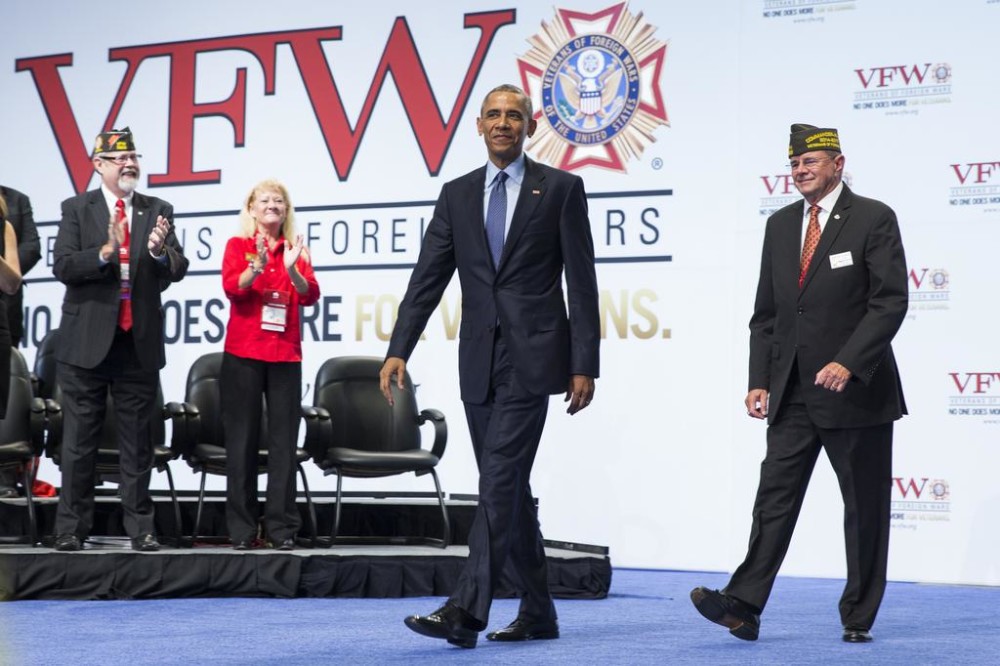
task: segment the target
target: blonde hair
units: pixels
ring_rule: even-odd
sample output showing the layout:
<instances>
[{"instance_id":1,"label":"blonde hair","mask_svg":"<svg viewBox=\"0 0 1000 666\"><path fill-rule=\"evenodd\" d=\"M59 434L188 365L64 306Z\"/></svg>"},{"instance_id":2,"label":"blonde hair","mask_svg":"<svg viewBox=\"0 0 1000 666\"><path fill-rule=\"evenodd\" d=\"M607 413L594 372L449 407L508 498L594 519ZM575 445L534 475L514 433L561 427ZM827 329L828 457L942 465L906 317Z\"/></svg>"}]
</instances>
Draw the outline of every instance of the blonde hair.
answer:
<instances>
[{"instance_id":1,"label":"blonde hair","mask_svg":"<svg viewBox=\"0 0 1000 666\"><path fill-rule=\"evenodd\" d=\"M5 199L0 191L0 221L5 220L8 209Z\"/></svg>"},{"instance_id":2,"label":"blonde hair","mask_svg":"<svg viewBox=\"0 0 1000 666\"><path fill-rule=\"evenodd\" d=\"M286 187L279 181L275 179L266 179L256 183L245 199L239 216L242 236L249 238L253 237L257 231L256 221L249 211L259 192L270 191L279 193L284 200L286 207L286 214L282 226L280 235L289 243L294 243L296 236L294 216L294 209Z\"/></svg>"}]
</instances>

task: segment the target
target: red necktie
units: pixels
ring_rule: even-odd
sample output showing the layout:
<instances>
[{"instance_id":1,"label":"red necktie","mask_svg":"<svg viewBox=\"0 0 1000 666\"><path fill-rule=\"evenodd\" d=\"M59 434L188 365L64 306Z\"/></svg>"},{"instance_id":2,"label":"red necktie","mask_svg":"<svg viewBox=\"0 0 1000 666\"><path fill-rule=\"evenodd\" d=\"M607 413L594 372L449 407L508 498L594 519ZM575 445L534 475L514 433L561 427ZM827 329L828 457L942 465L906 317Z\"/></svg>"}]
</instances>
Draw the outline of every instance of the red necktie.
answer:
<instances>
[{"instance_id":1,"label":"red necktie","mask_svg":"<svg viewBox=\"0 0 1000 666\"><path fill-rule=\"evenodd\" d=\"M122 199L118 199L115 205L116 209L116 224L122 224L124 231L124 236L122 244L119 249L119 263L122 275L120 308L118 315L118 326L125 331L129 331L132 327L132 315L130 281L130 268L129 245L130 238L129 227L125 210L125 203Z\"/></svg>"},{"instance_id":2,"label":"red necktie","mask_svg":"<svg viewBox=\"0 0 1000 666\"><path fill-rule=\"evenodd\" d=\"M818 205L811 205L809 211L809 216L807 228L800 261L799 289L801 289L813 255L820 239L821 231L818 220L820 208Z\"/></svg>"}]
</instances>

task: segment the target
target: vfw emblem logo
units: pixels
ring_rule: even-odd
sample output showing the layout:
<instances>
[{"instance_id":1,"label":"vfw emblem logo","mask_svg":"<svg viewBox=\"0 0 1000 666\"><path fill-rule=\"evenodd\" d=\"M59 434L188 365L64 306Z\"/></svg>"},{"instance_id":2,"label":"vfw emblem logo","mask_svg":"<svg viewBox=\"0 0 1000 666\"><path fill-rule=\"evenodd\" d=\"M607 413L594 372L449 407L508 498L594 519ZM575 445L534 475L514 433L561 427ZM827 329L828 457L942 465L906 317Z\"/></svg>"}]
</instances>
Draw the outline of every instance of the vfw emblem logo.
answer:
<instances>
[{"instance_id":1,"label":"vfw emblem logo","mask_svg":"<svg viewBox=\"0 0 1000 666\"><path fill-rule=\"evenodd\" d=\"M639 158L646 146L655 141L654 130L661 125L669 125L660 82L667 48L666 43L653 38L656 28L647 23L641 13L633 15L627 11L627 3L621 3L594 13L557 9L555 20L550 23L543 22L541 31L528 40L532 48L517 61L522 84L535 106L538 130L528 148L540 159L570 171L590 165L624 173L626 160Z\"/></svg>"}]
</instances>

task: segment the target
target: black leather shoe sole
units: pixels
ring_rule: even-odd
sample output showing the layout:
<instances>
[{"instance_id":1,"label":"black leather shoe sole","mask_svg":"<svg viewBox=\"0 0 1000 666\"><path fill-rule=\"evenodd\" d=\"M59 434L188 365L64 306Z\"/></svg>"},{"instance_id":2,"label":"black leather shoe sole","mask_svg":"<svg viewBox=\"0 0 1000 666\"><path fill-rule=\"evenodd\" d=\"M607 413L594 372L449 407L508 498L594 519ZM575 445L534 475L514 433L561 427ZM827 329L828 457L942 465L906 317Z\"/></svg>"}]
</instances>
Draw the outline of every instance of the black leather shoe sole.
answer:
<instances>
[{"instance_id":1,"label":"black leather shoe sole","mask_svg":"<svg viewBox=\"0 0 1000 666\"><path fill-rule=\"evenodd\" d=\"M160 543L153 537L148 535L143 537L137 538L132 540L132 550L140 552L156 552L160 550Z\"/></svg>"},{"instance_id":2,"label":"black leather shoe sole","mask_svg":"<svg viewBox=\"0 0 1000 666\"><path fill-rule=\"evenodd\" d=\"M721 597L721 593L711 591L703 587L697 587L690 593L690 597L696 608L703 617L715 623L728 628L732 635L742 640L753 641L757 640L759 635L759 627L748 622L744 619L732 614Z\"/></svg>"},{"instance_id":3,"label":"black leather shoe sole","mask_svg":"<svg viewBox=\"0 0 1000 666\"><path fill-rule=\"evenodd\" d=\"M842 638L844 642L853 643L868 643L873 641L873 638L869 631L860 629L845 629Z\"/></svg>"},{"instance_id":4,"label":"black leather shoe sole","mask_svg":"<svg viewBox=\"0 0 1000 666\"><path fill-rule=\"evenodd\" d=\"M486 636L487 640L498 642L513 642L535 640L549 640L558 639L560 636L558 627L530 627L526 629L510 629L510 628L489 633Z\"/></svg>"},{"instance_id":5,"label":"black leather shoe sole","mask_svg":"<svg viewBox=\"0 0 1000 666\"><path fill-rule=\"evenodd\" d=\"M516 620L506 627L497 631L492 631L486 635L486 640L501 643L512 643L520 641L547 641L559 638L559 624L529 624Z\"/></svg>"},{"instance_id":6,"label":"black leather shoe sole","mask_svg":"<svg viewBox=\"0 0 1000 666\"><path fill-rule=\"evenodd\" d=\"M62 552L73 552L81 550L82 546L80 539L74 535L61 535L56 538L53 546L54 550Z\"/></svg>"},{"instance_id":7,"label":"black leather shoe sole","mask_svg":"<svg viewBox=\"0 0 1000 666\"><path fill-rule=\"evenodd\" d=\"M460 627L450 628L443 623L421 616L409 616L404 619L405 625L414 632L428 637L442 639L453 645L468 649L475 648L478 637L478 632Z\"/></svg>"}]
</instances>

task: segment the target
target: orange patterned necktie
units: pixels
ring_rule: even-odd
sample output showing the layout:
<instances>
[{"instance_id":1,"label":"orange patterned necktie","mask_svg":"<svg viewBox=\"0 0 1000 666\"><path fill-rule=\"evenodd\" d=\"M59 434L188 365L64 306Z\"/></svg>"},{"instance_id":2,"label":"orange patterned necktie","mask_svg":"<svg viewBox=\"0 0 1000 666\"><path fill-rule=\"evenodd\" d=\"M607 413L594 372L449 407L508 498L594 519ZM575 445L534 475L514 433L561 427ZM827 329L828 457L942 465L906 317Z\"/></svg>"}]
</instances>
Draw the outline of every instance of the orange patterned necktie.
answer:
<instances>
[{"instance_id":1,"label":"orange patterned necktie","mask_svg":"<svg viewBox=\"0 0 1000 666\"><path fill-rule=\"evenodd\" d=\"M132 311L131 304L129 244L130 240L129 227L125 207L125 202L119 198L116 203L116 223L124 225L124 236L122 245L119 249L119 260L122 274L120 307L118 317L118 326L125 331L129 331L132 327Z\"/></svg>"},{"instance_id":2,"label":"orange patterned necktie","mask_svg":"<svg viewBox=\"0 0 1000 666\"><path fill-rule=\"evenodd\" d=\"M809 216L805 239L803 244L800 262L799 289L801 289L813 255L820 239L821 231L818 220L820 208L818 205L811 205L809 211Z\"/></svg>"}]
</instances>

